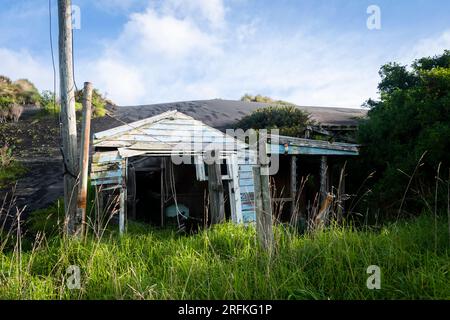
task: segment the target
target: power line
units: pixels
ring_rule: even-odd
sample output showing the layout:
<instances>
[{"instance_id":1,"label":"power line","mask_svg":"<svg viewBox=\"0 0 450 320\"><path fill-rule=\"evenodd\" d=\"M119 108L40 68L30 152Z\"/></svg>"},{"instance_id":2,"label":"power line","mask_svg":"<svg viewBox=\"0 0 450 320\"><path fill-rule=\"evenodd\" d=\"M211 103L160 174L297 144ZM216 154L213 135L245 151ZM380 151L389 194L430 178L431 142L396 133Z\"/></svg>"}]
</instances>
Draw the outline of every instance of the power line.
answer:
<instances>
[{"instance_id":1,"label":"power line","mask_svg":"<svg viewBox=\"0 0 450 320\"><path fill-rule=\"evenodd\" d=\"M53 45L52 26L52 19L51 4L51 0L48 1L49 22L49 34L50 46L52 63L53 71L53 104L54 112L56 115L56 71L54 53Z\"/></svg>"}]
</instances>

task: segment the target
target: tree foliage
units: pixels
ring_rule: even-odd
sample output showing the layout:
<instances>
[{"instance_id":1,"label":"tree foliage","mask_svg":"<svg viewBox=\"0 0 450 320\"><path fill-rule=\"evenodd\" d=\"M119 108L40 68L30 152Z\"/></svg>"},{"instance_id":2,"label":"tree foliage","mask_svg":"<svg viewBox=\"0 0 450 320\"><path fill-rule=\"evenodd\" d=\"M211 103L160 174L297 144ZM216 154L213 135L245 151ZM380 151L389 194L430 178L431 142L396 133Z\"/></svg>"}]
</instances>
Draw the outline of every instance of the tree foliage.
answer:
<instances>
[{"instance_id":1,"label":"tree foliage","mask_svg":"<svg viewBox=\"0 0 450 320\"><path fill-rule=\"evenodd\" d=\"M101 117L105 116L106 112L106 108L105 110L107 104L112 104L110 101L106 100L106 98L100 93L98 89L93 89L92 98L92 105L93 115L96 117ZM81 106L83 98L83 90L77 90L75 94L75 98L77 103Z\"/></svg>"},{"instance_id":2,"label":"tree foliage","mask_svg":"<svg viewBox=\"0 0 450 320\"><path fill-rule=\"evenodd\" d=\"M281 135L298 136L302 136L305 130L307 125L312 124L312 121L309 114L293 106L285 105L277 105L256 109L253 113L243 118L237 123L237 127L245 130L250 129L279 129Z\"/></svg>"},{"instance_id":3,"label":"tree foliage","mask_svg":"<svg viewBox=\"0 0 450 320\"><path fill-rule=\"evenodd\" d=\"M384 65L380 70L381 81L378 87L381 97L379 101L368 100L365 105L370 108L367 119L362 121L357 138L362 145L361 156L367 171L375 169L377 173L373 190L372 200L386 207L398 208L411 175L416 171L411 188L407 194L406 200L411 210L422 206L421 196L432 195L437 168L441 163L441 173L445 172L448 177L450 164L450 51L445 51L442 55L420 59L414 62L410 68L394 63ZM421 166L416 170L417 165L422 156Z\"/></svg>"}]
</instances>

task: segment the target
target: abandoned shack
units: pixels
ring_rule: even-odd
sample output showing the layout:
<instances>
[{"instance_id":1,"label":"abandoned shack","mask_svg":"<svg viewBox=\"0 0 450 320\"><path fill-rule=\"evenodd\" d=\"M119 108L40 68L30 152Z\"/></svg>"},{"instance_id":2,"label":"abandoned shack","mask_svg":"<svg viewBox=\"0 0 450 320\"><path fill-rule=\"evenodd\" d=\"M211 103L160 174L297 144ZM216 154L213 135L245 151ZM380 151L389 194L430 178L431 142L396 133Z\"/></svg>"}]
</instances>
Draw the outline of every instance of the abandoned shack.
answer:
<instances>
[{"instance_id":1,"label":"abandoned shack","mask_svg":"<svg viewBox=\"0 0 450 320\"><path fill-rule=\"evenodd\" d=\"M95 133L93 141L93 154L91 168L91 183L97 187L100 195L111 197L118 197L119 229L123 233L127 218L136 219L162 226L173 223L180 225L180 220L190 219L204 225L212 218L208 210L208 194L212 189L209 171L211 158L221 159L219 183L224 195L224 217L236 223L249 223L255 221L253 166L257 165L256 154L248 144L217 129L225 125L213 127L196 118L176 110L172 106L170 110L144 119L141 111L140 120L123 122L119 126ZM272 177L273 183L272 201L281 207L278 219L287 221L293 213L296 205L296 195L304 178L308 176L309 184L304 188L309 190L302 195L305 209L310 206L316 192L322 197L338 183L341 193L344 185L339 175L347 157L358 155L357 145L346 143L331 143L326 141L271 135L269 140L267 152L278 157L279 169ZM105 203L104 197L100 196L101 204ZM132 116L134 112L129 112L126 116ZM346 123L345 128L352 127ZM123 113L129 108L123 108Z\"/></svg>"}]
</instances>

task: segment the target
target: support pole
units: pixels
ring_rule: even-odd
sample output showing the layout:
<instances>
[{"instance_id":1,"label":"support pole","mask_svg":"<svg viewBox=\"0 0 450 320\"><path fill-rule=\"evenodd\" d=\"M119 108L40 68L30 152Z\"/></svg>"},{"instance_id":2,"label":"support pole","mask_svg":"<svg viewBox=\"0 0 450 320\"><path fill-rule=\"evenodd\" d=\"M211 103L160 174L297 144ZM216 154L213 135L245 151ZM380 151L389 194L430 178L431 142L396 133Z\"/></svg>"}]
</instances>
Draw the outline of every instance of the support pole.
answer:
<instances>
[{"instance_id":1,"label":"support pole","mask_svg":"<svg viewBox=\"0 0 450 320\"><path fill-rule=\"evenodd\" d=\"M62 150L64 166L64 200L66 220L67 221L66 232L70 235L75 234L78 227L77 224L82 221L76 221L76 211L77 203L75 198L77 194L76 185L76 180L78 175L77 146L77 139L76 122L73 71L72 42L72 31L71 0L58 0L59 39L59 62L60 84L61 108L61 122Z\"/></svg>"},{"instance_id":2,"label":"support pole","mask_svg":"<svg viewBox=\"0 0 450 320\"><path fill-rule=\"evenodd\" d=\"M120 190L120 195L119 202L120 200L119 219L119 234L121 235L124 233L125 229L125 200L126 188L122 187Z\"/></svg>"},{"instance_id":3,"label":"support pole","mask_svg":"<svg viewBox=\"0 0 450 320\"><path fill-rule=\"evenodd\" d=\"M338 222L342 221L344 209L345 207L345 182L346 176L345 172L346 168L346 162L341 166L340 167L340 176L338 190L338 197L337 201L338 205L337 214L337 218Z\"/></svg>"},{"instance_id":4,"label":"support pole","mask_svg":"<svg viewBox=\"0 0 450 320\"><path fill-rule=\"evenodd\" d=\"M127 199L127 174L128 160L127 158L123 160L122 161L122 170L123 178L122 185L120 189L119 204L120 204L119 215L119 232L121 236L124 232L125 230L125 226Z\"/></svg>"},{"instance_id":5,"label":"support pole","mask_svg":"<svg viewBox=\"0 0 450 320\"><path fill-rule=\"evenodd\" d=\"M329 173L327 161L327 156L321 156L320 171L320 196L321 202L325 200L327 196L329 190L328 189L328 171Z\"/></svg>"},{"instance_id":6,"label":"support pole","mask_svg":"<svg viewBox=\"0 0 450 320\"><path fill-rule=\"evenodd\" d=\"M268 161L266 148L267 138L260 130L259 149L258 166L253 167L255 203L256 211L256 220L257 236L262 247L271 253L273 246L272 215L270 191L269 172L268 167L269 161Z\"/></svg>"},{"instance_id":7,"label":"support pole","mask_svg":"<svg viewBox=\"0 0 450 320\"><path fill-rule=\"evenodd\" d=\"M129 206L131 206L131 215L130 215L132 219L136 219L136 174L135 167L131 165L130 165L128 169L128 184L127 182L129 192L127 193L129 194L128 199Z\"/></svg>"},{"instance_id":8,"label":"support pole","mask_svg":"<svg viewBox=\"0 0 450 320\"><path fill-rule=\"evenodd\" d=\"M297 193L297 156L292 156L290 159L290 166L291 170L290 179L290 190L292 202L291 211L291 215L294 214L295 210Z\"/></svg>"},{"instance_id":9,"label":"support pole","mask_svg":"<svg viewBox=\"0 0 450 320\"><path fill-rule=\"evenodd\" d=\"M81 137L80 169L80 181L78 190L77 207L77 213L76 220L77 222L81 220L81 228L77 228L75 232L77 234L85 235L87 229L86 218L87 199L88 177L89 156L90 134L91 117L92 97L92 84L88 82L84 83L83 104L83 119Z\"/></svg>"},{"instance_id":10,"label":"support pole","mask_svg":"<svg viewBox=\"0 0 450 320\"><path fill-rule=\"evenodd\" d=\"M215 163L208 165L208 181L209 197L211 216L211 223L212 225L224 222L225 218L224 205L224 190L222 182L221 173L221 169L220 164L215 162Z\"/></svg>"},{"instance_id":11,"label":"support pole","mask_svg":"<svg viewBox=\"0 0 450 320\"><path fill-rule=\"evenodd\" d=\"M165 201L164 182L164 175L165 159L163 156L161 159L161 163L160 182L160 207L161 223L161 227L164 227L164 205Z\"/></svg>"}]
</instances>

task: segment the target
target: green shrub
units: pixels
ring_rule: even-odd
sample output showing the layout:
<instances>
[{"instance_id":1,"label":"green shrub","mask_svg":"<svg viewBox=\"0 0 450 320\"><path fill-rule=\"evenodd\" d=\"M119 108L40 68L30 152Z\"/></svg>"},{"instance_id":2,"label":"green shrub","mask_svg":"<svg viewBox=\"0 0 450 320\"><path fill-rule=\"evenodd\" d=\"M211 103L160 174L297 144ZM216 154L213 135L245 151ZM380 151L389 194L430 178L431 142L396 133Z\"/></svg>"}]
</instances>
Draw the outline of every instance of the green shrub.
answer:
<instances>
[{"instance_id":1,"label":"green shrub","mask_svg":"<svg viewBox=\"0 0 450 320\"><path fill-rule=\"evenodd\" d=\"M40 102L41 110L41 115L55 114L59 114L61 109L60 103L56 100L56 98L53 93L54 92L48 91L43 91L41 94Z\"/></svg>"},{"instance_id":2,"label":"green shrub","mask_svg":"<svg viewBox=\"0 0 450 320\"><path fill-rule=\"evenodd\" d=\"M285 105L276 105L257 109L251 114L241 119L235 126L244 130L251 129L279 129L281 135L298 136L296 137L302 136L307 126L313 123L309 114L293 106Z\"/></svg>"},{"instance_id":3,"label":"green shrub","mask_svg":"<svg viewBox=\"0 0 450 320\"><path fill-rule=\"evenodd\" d=\"M450 166L450 110L450 51L445 51L444 55L419 59L413 63L410 70L406 67L393 63L383 66L380 71L381 81L378 87L381 95L381 101L368 100L366 104L370 108L367 119L361 122L358 134L358 141L362 144L361 153L365 174L377 170L369 206L378 208L382 207L386 213L396 214L401 204L410 176L414 174L404 207L407 211L417 213L428 207L422 197L433 203L437 167L441 166L441 178L447 179Z\"/></svg>"},{"instance_id":4,"label":"green shrub","mask_svg":"<svg viewBox=\"0 0 450 320\"><path fill-rule=\"evenodd\" d=\"M93 89L92 98L92 113L93 117L102 117L106 115L106 109L107 101L97 89ZM77 90L75 94L76 100L81 105L83 98L83 90ZM80 111L82 108L81 106Z\"/></svg>"}]
</instances>

